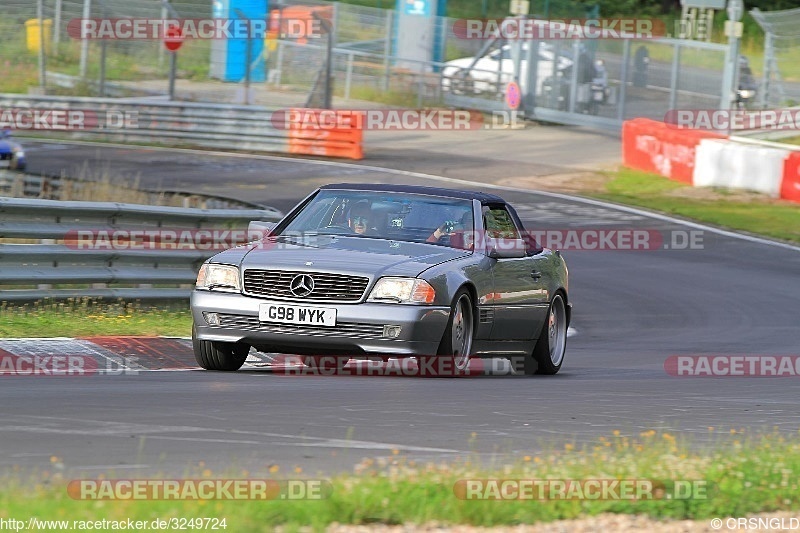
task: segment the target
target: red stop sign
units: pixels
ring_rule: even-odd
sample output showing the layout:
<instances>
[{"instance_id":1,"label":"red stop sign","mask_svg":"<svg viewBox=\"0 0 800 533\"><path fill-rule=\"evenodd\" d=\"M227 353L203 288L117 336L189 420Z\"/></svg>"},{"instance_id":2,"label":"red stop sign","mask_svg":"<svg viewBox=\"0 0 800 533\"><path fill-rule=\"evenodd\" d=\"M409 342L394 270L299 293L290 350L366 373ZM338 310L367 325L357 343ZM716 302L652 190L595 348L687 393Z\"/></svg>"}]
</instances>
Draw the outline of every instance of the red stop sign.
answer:
<instances>
[{"instance_id":1,"label":"red stop sign","mask_svg":"<svg viewBox=\"0 0 800 533\"><path fill-rule=\"evenodd\" d=\"M172 25L166 28L164 34L164 44L165 48L169 51L177 51L181 46L184 40L180 27Z\"/></svg>"}]
</instances>

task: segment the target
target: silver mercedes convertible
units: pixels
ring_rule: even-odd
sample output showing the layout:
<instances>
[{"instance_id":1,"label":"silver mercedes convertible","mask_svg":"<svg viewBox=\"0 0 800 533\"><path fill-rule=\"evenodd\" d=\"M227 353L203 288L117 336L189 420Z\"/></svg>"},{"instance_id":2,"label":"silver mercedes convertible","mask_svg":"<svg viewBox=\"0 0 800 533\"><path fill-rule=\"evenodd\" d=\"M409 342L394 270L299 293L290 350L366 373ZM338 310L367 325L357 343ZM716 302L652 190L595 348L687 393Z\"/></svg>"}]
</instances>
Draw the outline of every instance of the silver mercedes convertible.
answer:
<instances>
[{"instance_id":1,"label":"silver mercedes convertible","mask_svg":"<svg viewBox=\"0 0 800 533\"><path fill-rule=\"evenodd\" d=\"M457 373L468 369L471 358L507 357L517 361L526 374L556 374L562 366L571 311L568 293L568 269L560 252L541 248L523 226L513 207L497 196L487 193L414 186L370 184L338 184L321 187L303 200L261 240L221 252L202 265L191 300L194 354L200 367L210 370L239 370L251 348L268 353L298 354L311 366L324 357L430 358L451 363Z\"/></svg>"}]
</instances>

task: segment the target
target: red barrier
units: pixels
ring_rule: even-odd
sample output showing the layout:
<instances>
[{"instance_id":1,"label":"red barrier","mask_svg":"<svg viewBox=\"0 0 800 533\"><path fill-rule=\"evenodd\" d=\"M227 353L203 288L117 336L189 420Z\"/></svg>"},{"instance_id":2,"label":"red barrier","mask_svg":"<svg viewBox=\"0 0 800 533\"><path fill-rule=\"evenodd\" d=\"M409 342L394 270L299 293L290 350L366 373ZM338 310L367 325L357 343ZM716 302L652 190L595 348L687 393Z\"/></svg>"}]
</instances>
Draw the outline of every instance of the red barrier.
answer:
<instances>
[{"instance_id":1,"label":"red barrier","mask_svg":"<svg viewBox=\"0 0 800 533\"><path fill-rule=\"evenodd\" d=\"M623 122L622 136L623 162L624 166L659 174L681 182L692 184L696 147L702 139L710 138L723 139L728 137L715 133L701 130L679 129L661 122L643 118Z\"/></svg>"},{"instance_id":2,"label":"red barrier","mask_svg":"<svg viewBox=\"0 0 800 533\"><path fill-rule=\"evenodd\" d=\"M348 158L358 160L363 159L363 128L361 120L342 120L333 125L325 124L320 119L303 122L302 118L310 115L318 114L323 110L301 109L292 109L280 116L280 120L288 120L289 153L298 154Z\"/></svg>"},{"instance_id":3,"label":"red barrier","mask_svg":"<svg viewBox=\"0 0 800 533\"><path fill-rule=\"evenodd\" d=\"M784 163L783 178L781 187L780 198L800 203L800 152L793 152L786 159Z\"/></svg>"}]
</instances>

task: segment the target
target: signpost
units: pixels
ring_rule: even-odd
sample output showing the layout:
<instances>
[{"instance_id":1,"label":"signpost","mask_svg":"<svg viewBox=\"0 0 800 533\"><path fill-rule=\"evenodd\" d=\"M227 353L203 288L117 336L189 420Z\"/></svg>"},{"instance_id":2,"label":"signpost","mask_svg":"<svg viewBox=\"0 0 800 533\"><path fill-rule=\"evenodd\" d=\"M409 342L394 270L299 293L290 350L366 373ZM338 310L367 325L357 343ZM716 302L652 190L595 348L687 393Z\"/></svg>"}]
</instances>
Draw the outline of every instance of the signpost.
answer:
<instances>
[{"instance_id":1,"label":"signpost","mask_svg":"<svg viewBox=\"0 0 800 533\"><path fill-rule=\"evenodd\" d=\"M164 29L164 46L170 53L169 89L169 100L172 101L175 97L175 83L176 73L177 51L182 45L185 39L179 26L171 25Z\"/></svg>"},{"instance_id":2,"label":"signpost","mask_svg":"<svg viewBox=\"0 0 800 533\"><path fill-rule=\"evenodd\" d=\"M179 26L171 25L165 29L164 45L167 50L171 52L176 52L180 48L184 41L184 37Z\"/></svg>"}]
</instances>

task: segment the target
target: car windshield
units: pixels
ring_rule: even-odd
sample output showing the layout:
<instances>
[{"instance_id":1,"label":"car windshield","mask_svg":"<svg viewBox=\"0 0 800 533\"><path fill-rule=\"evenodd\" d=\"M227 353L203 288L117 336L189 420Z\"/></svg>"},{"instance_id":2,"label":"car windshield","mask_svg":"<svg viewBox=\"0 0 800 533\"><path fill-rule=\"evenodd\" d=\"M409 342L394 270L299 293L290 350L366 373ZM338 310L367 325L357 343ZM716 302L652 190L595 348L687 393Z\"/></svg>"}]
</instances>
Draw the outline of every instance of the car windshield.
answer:
<instances>
[{"instance_id":1,"label":"car windshield","mask_svg":"<svg viewBox=\"0 0 800 533\"><path fill-rule=\"evenodd\" d=\"M391 192L340 190L321 190L286 226L278 231L278 235L288 236L317 235L342 235L410 242L428 243L453 247L461 247L451 235L473 230L473 219L472 204L470 200Z\"/></svg>"}]
</instances>

